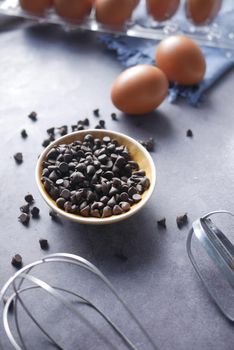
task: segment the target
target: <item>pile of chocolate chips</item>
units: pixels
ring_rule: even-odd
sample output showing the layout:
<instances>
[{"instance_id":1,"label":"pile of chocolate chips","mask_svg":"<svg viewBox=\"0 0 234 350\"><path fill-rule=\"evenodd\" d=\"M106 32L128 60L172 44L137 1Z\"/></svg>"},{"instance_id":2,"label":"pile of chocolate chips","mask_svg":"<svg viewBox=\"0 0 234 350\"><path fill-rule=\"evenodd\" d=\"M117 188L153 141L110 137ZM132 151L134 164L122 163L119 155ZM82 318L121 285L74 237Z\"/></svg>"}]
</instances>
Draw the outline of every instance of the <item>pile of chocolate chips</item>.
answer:
<instances>
[{"instance_id":1,"label":"pile of chocolate chips","mask_svg":"<svg viewBox=\"0 0 234 350\"><path fill-rule=\"evenodd\" d=\"M70 144L62 145L51 149L47 155L47 159L43 162L42 181L47 192L56 203L58 207L68 212L86 217L93 216L91 217L103 218L121 214L130 210L131 205L140 201L142 197L143 192L148 189L150 185L150 181L146 176L145 171L140 169L138 164L132 160L127 147L123 145L119 145L118 141L107 136L102 139L98 138L94 138L91 134L87 134L82 141L76 141Z\"/></svg>"}]
</instances>

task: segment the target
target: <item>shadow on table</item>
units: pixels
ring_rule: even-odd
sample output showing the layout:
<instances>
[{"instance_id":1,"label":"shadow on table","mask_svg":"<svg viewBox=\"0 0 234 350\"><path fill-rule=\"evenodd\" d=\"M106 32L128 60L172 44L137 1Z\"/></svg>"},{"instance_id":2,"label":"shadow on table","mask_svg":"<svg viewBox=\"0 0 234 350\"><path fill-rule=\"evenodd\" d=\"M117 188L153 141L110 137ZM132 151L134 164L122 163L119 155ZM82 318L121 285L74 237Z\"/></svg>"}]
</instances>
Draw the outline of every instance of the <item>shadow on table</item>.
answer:
<instances>
[{"instance_id":1,"label":"shadow on table","mask_svg":"<svg viewBox=\"0 0 234 350\"><path fill-rule=\"evenodd\" d=\"M103 264L114 271L135 270L139 270L145 266L154 263L156 263L162 249L161 240L161 234L158 230L156 220L154 216L153 208L148 206L143 209L135 215L127 220L114 224L109 225L93 226L81 225L70 222L63 223L66 225L66 231L70 230L69 234L72 238L73 252L79 251L81 245L89 249L91 259L97 266Z\"/></svg>"},{"instance_id":2,"label":"shadow on table","mask_svg":"<svg viewBox=\"0 0 234 350\"><path fill-rule=\"evenodd\" d=\"M84 55L95 50L94 46L99 46L103 45L96 39L94 32L76 30L72 31L66 31L62 26L53 24L46 24L42 25L33 25L26 28L24 32L25 36L29 43L32 42L35 46L35 43L44 47L47 45L54 49L54 44L59 44L58 47L63 46L67 51L72 52L79 52L79 54ZM93 45L87 45L87 41L91 42Z\"/></svg>"},{"instance_id":3,"label":"shadow on table","mask_svg":"<svg viewBox=\"0 0 234 350\"><path fill-rule=\"evenodd\" d=\"M142 131L147 132L155 137L160 138L171 138L171 136L173 132L173 127L167 115L160 111L156 110L152 112L144 115L127 115L123 113L122 113L121 117L123 120L125 125L130 127L133 126L140 127L138 128Z\"/></svg>"}]
</instances>

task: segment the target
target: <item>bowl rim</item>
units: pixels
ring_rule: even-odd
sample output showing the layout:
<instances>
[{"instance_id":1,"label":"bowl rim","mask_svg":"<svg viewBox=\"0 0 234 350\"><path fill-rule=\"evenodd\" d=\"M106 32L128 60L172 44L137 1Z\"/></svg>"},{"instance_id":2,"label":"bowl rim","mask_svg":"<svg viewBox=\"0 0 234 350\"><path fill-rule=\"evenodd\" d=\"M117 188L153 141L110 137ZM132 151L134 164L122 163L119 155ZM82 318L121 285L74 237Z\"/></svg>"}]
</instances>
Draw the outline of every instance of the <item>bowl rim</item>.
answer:
<instances>
[{"instance_id":1,"label":"bowl rim","mask_svg":"<svg viewBox=\"0 0 234 350\"><path fill-rule=\"evenodd\" d=\"M106 129L87 129L85 130L77 131L69 133L57 139L48 145L43 151L40 155L37 161L35 173L36 181L37 186L42 197L51 209L63 217L69 220L79 223L84 224L95 225L112 224L126 219L130 217L136 213L144 206L151 196L155 188L156 180L156 168L153 160L149 152L137 141L131 137L125 134L118 132ZM75 135L85 135L89 133L96 133L103 134L103 136L109 136L113 138L117 136L127 140L143 153L147 159L150 165L151 179L149 188L144 198L140 202L135 204L129 211L120 215L113 215L106 218L84 217L76 214L68 213L58 207L53 200L45 190L41 180L41 165L43 160L44 160L50 149L61 144L67 144L67 142L63 142L72 135L74 139Z\"/></svg>"}]
</instances>

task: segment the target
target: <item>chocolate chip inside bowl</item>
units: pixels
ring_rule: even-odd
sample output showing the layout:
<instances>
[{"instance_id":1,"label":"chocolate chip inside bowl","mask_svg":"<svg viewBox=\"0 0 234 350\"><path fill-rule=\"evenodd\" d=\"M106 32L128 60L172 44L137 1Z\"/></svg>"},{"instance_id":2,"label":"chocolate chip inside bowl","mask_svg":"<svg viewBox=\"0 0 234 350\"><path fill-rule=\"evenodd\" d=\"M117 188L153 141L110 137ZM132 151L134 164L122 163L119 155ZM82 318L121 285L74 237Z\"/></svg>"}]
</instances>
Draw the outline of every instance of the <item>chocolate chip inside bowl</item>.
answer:
<instances>
[{"instance_id":1,"label":"chocolate chip inside bowl","mask_svg":"<svg viewBox=\"0 0 234 350\"><path fill-rule=\"evenodd\" d=\"M106 136L102 138L96 138L90 134L86 134L82 140L78 140L68 144L62 144L54 147L49 150L42 164L42 173L41 180L47 193L55 201L57 206L66 212L85 217L105 218L115 215L121 215L131 210L131 207L141 201L143 193L149 188L150 182L144 169L140 169L138 163L133 160L127 147L116 140Z\"/></svg>"}]
</instances>

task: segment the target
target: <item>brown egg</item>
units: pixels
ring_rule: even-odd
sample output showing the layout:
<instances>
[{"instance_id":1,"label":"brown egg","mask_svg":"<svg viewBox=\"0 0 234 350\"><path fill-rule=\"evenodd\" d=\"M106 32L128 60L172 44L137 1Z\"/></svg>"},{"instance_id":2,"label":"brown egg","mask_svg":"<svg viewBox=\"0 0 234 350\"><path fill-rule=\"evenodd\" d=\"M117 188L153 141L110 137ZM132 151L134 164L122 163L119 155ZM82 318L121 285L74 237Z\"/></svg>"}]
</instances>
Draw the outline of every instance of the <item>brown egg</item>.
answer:
<instances>
[{"instance_id":1,"label":"brown egg","mask_svg":"<svg viewBox=\"0 0 234 350\"><path fill-rule=\"evenodd\" d=\"M186 16L193 22L197 25L202 25L210 23L216 16L218 13L220 9L222 4L222 0L186 0L185 6Z\"/></svg>"},{"instance_id":2,"label":"brown egg","mask_svg":"<svg viewBox=\"0 0 234 350\"><path fill-rule=\"evenodd\" d=\"M52 0L20 0L20 5L22 9L26 11L31 12L38 15L43 15L43 14L47 8L49 8L52 4Z\"/></svg>"},{"instance_id":3,"label":"brown egg","mask_svg":"<svg viewBox=\"0 0 234 350\"><path fill-rule=\"evenodd\" d=\"M96 20L100 23L111 26L122 26L126 21L130 19L133 11L138 4L139 0L96 0L95 3L95 12Z\"/></svg>"},{"instance_id":4,"label":"brown egg","mask_svg":"<svg viewBox=\"0 0 234 350\"><path fill-rule=\"evenodd\" d=\"M164 73L159 69L150 65L144 65L142 64L125 70L118 76L113 85L111 93L111 98L114 105L120 110L128 114L142 114L151 112L161 104L168 92L168 82Z\"/></svg>"},{"instance_id":5,"label":"brown egg","mask_svg":"<svg viewBox=\"0 0 234 350\"><path fill-rule=\"evenodd\" d=\"M157 49L156 56L156 63L159 68L165 73L169 81L184 85L193 85L199 83L203 79L206 69L206 65L204 57L202 52L198 46L194 41L187 37L177 35L179 36L171 36L161 41Z\"/></svg>"},{"instance_id":6,"label":"brown egg","mask_svg":"<svg viewBox=\"0 0 234 350\"><path fill-rule=\"evenodd\" d=\"M73 21L83 21L90 13L92 9L93 4L93 0L54 0L54 6L56 11L58 15L68 20Z\"/></svg>"},{"instance_id":7,"label":"brown egg","mask_svg":"<svg viewBox=\"0 0 234 350\"><path fill-rule=\"evenodd\" d=\"M174 15L178 8L180 4L180 0L147 0L146 4L147 8L147 11L155 20L160 21L164 21L170 18Z\"/></svg>"}]
</instances>

